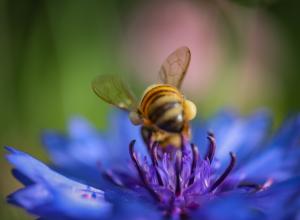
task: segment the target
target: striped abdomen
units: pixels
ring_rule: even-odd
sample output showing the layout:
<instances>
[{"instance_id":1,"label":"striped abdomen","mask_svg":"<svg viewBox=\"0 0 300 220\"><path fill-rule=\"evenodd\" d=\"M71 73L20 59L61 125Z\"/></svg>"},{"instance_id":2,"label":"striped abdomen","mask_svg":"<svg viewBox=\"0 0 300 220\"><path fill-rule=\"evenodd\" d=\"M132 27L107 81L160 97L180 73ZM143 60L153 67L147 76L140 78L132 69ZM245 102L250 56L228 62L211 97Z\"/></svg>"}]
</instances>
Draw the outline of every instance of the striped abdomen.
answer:
<instances>
[{"instance_id":1,"label":"striped abdomen","mask_svg":"<svg viewBox=\"0 0 300 220\"><path fill-rule=\"evenodd\" d=\"M182 131L184 123L183 107L182 102L183 104L183 97L181 93L174 87L169 85L155 85L148 88L145 93L140 105L140 110L144 116L159 128L166 131L178 133Z\"/></svg>"}]
</instances>

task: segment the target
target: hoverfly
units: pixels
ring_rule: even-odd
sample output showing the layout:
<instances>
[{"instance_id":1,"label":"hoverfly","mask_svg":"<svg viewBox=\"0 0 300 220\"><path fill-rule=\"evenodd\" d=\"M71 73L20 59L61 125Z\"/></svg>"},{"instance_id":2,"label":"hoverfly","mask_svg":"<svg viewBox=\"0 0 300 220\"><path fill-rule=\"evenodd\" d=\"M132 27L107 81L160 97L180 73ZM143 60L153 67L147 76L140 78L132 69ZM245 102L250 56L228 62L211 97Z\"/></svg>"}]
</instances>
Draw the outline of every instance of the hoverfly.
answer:
<instances>
[{"instance_id":1,"label":"hoverfly","mask_svg":"<svg viewBox=\"0 0 300 220\"><path fill-rule=\"evenodd\" d=\"M180 92L181 85L185 76L190 62L191 56L189 48L185 47L180 47L168 56L163 63L159 72L161 83L150 85L144 92L139 103L131 91L121 79L115 76L107 75L99 75L92 83L93 91L102 99L108 103L125 110L129 112L129 118L134 125L141 125L141 133L146 144L150 141L155 141L159 142L161 146L173 145L178 147L181 145L182 137L189 138L190 132L189 121L193 119L196 115L196 107L194 103L189 100L185 99L184 95Z\"/></svg>"}]
</instances>

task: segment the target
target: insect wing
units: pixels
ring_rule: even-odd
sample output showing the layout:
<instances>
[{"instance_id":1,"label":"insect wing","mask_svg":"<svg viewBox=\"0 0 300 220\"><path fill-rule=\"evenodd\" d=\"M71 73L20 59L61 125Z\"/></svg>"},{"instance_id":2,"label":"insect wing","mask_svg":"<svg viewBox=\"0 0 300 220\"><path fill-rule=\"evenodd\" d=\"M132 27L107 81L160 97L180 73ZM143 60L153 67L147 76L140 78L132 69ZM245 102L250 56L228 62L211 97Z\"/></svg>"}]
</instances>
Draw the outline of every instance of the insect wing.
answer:
<instances>
[{"instance_id":1,"label":"insect wing","mask_svg":"<svg viewBox=\"0 0 300 220\"><path fill-rule=\"evenodd\" d=\"M190 62L191 56L191 54L189 48L185 47L181 47L179 48L169 55L162 65L159 74L160 78L162 81L164 83L172 85L178 88L180 88L183 80L188 68Z\"/></svg>"},{"instance_id":2,"label":"insect wing","mask_svg":"<svg viewBox=\"0 0 300 220\"><path fill-rule=\"evenodd\" d=\"M127 110L133 110L133 109L136 105L135 97L134 96L126 84L119 78L115 76L107 75L100 75L93 81L92 82L92 88L93 90L96 94L98 96L105 101L119 108Z\"/></svg>"}]
</instances>

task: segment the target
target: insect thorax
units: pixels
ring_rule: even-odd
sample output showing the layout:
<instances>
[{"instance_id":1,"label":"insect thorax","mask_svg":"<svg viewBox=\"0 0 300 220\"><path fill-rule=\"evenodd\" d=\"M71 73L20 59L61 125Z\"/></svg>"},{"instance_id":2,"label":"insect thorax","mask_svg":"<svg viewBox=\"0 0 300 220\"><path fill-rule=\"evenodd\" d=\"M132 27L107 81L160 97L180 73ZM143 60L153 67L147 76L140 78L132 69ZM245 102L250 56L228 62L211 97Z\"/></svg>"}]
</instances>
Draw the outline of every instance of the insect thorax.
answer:
<instances>
[{"instance_id":1,"label":"insect thorax","mask_svg":"<svg viewBox=\"0 0 300 220\"><path fill-rule=\"evenodd\" d=\"M181 132L184 124L183 105L184 100L183 96L177 88L170 85L164 84L156 84L148 87L145 91L142 99L140 105L140 110L143 116L144 117L161 129L170 132L178 133Z\"/></svg>"}]
</instances>

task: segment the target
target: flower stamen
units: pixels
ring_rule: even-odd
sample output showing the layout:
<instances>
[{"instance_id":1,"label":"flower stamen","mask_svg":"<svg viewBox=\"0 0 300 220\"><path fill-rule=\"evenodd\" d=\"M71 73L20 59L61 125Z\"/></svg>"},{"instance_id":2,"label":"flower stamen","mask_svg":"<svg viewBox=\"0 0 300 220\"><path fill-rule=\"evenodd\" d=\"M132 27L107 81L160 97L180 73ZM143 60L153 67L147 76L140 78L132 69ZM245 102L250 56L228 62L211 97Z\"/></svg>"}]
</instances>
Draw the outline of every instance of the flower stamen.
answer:
<instances>
[{"instance_id":1,"label":"flower stamen","mask_svg":"<svg viewBox=\"0 0 300 220\"><path fill-rule=\"evenodd\" d=\"M198 147L194 144L192 142L191 146L193 158L192 162L191 171L191 177L190 177L188 185L189 185L193 184L195 176L195 172L198 161L199 156L199 152Z\"/></svg>"},{"instance_id":2,"label":"flower stamen","mask_svg":"<svg viewBox=\"0 0 300 220\"><path fill-rule=\"evenodd\" d=\"M250 188L255 190L253 191L257 191L260 190L261 186L260 184L249 182L241 182L238 186L238 188Z\"/></svg>"},{"instance_id":3,"label":"flower stamen","mask_svg":"<svg viewBox=\"0 0 300 220\"><path fill-rule=\"evenodd\" d=\"M158 142L154 142L152 145L151 150L151 155L150 153L151 157L152 163L156 173L157 178L159 185L163 186L163 182L161 177L157 169L158 165L157 149L159 143Z\"/></svg>"},{"instance_id":4,"label":"flower stamen","mask_svg":"<svg viewBox=\"0 0 300 220\"><path fill-rule=\"evenodd\" d=\"M209 132L208 135L208 137L207 137L209 141L209 147L205 157L205 159L207 159L211 164L214 157L216 148L216 146L215 139L213 133Z\"/></svg>"},{"instance_id":5,"label":"flower stamen","mask_svg":"<svg viewBox=\"0 0 300 220\"><path fill-rule=\"evenodd\" d=\"M131 158L134 163L135 166L142 181L145 187L155 198L159 199L159 196L153 191L151 187L150 187L145 174L143 170L138 161L137 156L134 150L134 147L136 140L132 140L130 143L129 147L129 151Z\"/></svg>"},{"instance_id":6,"label":"flower stamen","mask_svg":"<svg viewBox=\"0 0 300 220\"><path fill-rule=\"evenodd\" d=\"M223 173L214 183L211 187L210 190L210 192L214 191L226 178L230 173L234 167L236 163L236 157L231 151L230 154L231 159L230 163L226 169Z\"/></svg>"},{"instance_id":7,"label":"flower stamen","mask_svg":"<svg viewBox=\"0 0 300 220\"><path fill-rule=\"evenodd\" d=\"M149 141L148 151L149 155L142 160L138 156L134 150L135 140L131 141L129 148L129 152L142 184L148 192L152 194L162 205L166 209L170 215L180 215L184 213L185 208L189 208L199 204L192 199L205 193L212 193L219 185L223 183L234 167L236 160L236 156L232 153L230 153L231 160L228 166L220 177L216 179L214 183L210 184L210 176L211 166L215 153L216 145L214 137L212 133L208 133L208 137L209 143L208 150L204 159L199 156L199 148L194 144L190 143L182 137L181 148L164 148L159 145L159 142L153 142ZM148 163L148 157L152 161Z\"/></svg>"},{"instance_id":8,"label":"flower stamen","mask_svg":"<svg viewBox=\"0 0 300 220\"><path fill-rule=\"evenodd\" d=\"M181 182L180 178L182 167L182 160L181 156L182 158L181 152L177 151L176 156L175 164L176 180L176 186L175 195L178 196L181 194Z\"/></svg>"},{"instance_id":9,"label":"flower stamen","mask_svg":"<svg viewBox=\"0 0 300 220\"><path fill-rule=\"evenodd\" d=\"M271 179L267 179L267 181L266 181L262 184L258 184L251 182L241 182L238 186L238 188L252 188L253 190L253 192L262 191L271 186L273 182L273 180Z\"/></svg>"},{"instance_id":10,"label":"flower stamen","mask_svg":"<svg viewBox=\"0 0 300 220\"><path fill-rule=\"evenodd\" d=\"M134 150L134 147L136 140L132 140L130 143L129 148L130 155L132 160L133 161L136 168L141 179L146 186L148 185L145 174L142 169L138 161L136 154Z\"/></svg>"}]
</instances>

